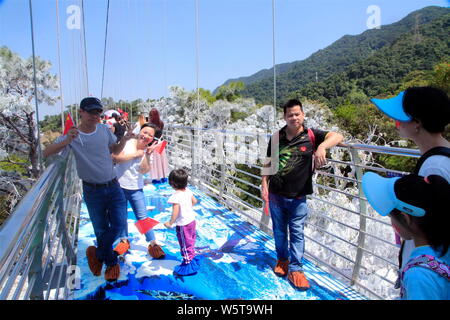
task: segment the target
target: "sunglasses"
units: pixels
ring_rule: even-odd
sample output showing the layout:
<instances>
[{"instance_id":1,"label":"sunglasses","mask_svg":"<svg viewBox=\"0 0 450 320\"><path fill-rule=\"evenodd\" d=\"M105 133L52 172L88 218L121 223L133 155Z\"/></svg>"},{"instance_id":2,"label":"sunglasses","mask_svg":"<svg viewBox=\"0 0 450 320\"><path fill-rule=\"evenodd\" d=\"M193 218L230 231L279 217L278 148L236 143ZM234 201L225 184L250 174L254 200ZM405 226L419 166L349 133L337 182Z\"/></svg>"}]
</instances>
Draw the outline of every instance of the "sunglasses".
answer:
<instances>
[{"instance_id":1,"label":"sunglasses","mask_svg":"<svg viewBox=\"0 0 450 320\"><path fill-rule=\"evenodd\" d=\"M88 114L93 115L101 115L102 113L102 111L95 109L94 110L86 111Z\"/></svg>"}]
</instances>

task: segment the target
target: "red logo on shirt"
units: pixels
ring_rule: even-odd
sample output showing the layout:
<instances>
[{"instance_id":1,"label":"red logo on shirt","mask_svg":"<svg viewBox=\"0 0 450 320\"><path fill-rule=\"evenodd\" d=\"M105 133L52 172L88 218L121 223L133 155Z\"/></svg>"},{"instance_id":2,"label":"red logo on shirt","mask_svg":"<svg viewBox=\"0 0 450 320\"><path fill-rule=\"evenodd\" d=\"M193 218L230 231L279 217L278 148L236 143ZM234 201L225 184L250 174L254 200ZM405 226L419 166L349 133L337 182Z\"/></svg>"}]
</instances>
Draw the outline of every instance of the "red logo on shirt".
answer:
<instances>
[{"instance_id":1,"label":"red logo on shirt","mask_svg":"<svg viewBox=\"0 0 450 320\"><path fill-rule=\"evenodd\" d=\"M307 147L304 146L300 147L300 150L303 152L307 151L306 150L306 148Z\"/></svg>"}]
</instances>

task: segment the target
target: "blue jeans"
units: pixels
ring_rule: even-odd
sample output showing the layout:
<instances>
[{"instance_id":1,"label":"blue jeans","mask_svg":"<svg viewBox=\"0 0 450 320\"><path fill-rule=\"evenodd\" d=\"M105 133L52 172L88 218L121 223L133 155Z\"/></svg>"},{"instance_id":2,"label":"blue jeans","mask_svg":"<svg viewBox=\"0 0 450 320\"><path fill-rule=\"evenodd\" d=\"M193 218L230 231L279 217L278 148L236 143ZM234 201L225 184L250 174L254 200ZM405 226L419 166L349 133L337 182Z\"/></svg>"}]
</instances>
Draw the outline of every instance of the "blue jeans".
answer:
<instances>
[{"instance_id":1,"label":"blue jeans","mask_svg":"<svg viewBox=\"0 0 450 320\"><path fill-rule=\"evenodd\" d=\"M113 250L113 243L125 226L127 222L127 215L126 200L118 181L112 185L107 187L94 187L83 184L83 195L95 233L97 241L97 246L96 253L97 259L103 262L108 266L112 266L118 263L117 255Z\"/></svg>"},{"instance_id":2,"label":"blue jeans","mask_svg":"<svg viewBox=\"0 0 450 320\"><path fill-rule=\"evenodd\" d=\"M137 220L142 220L147 218L147 213L143 189L134 190L130 190L122 188L126 199L130 204ZM149 242L155 240L155 235L153 230L149 230L149 231L145 233L146 240ZM125 228L122 232L120 236L122 238L128 238L128 224Z\"/></svg>"},{"instance_id":3,"label":"blue jeans","mask_svg":"<svg viewBox=\"0 0 450 320\"><path fill-rule=\"evenodd\" d=\"M304 225L308 212L305 196L300 199L291 199L275 194L269 193L269 204L271 217L273 226L273 230L277 256L278 260L290 260L289 267L289 271L302 271L303 264L302 260L304 252ZM288 226L289 228L289 244L288 241Z\"/></svg>"}]
</instances>

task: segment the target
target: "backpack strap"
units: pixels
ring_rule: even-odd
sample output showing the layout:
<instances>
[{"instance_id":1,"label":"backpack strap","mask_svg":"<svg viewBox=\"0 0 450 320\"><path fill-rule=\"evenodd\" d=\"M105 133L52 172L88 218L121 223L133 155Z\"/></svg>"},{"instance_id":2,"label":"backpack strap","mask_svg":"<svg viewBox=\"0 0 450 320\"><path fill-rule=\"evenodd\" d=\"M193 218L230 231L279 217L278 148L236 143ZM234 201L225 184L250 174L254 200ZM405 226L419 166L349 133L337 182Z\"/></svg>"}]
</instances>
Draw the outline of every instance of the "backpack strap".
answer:
<instances>
[{"instance_id":1,"label":"backpack strap","mask_svg":"<svg viewBox=\"0 0 450 320\"><path fill-rule=\"evenodd\" d=\"M436 147L429 150L422 155L419 159L413 172L414 174L418 174L423 163L430 157L436 155L441 155L445 156L450 157L450 148L444 147Z\"/></svg>"},{"instance_id":2,"label":"backpack strap","mask_svg":"<svg viewBox=\"0 0 450 320\"><path fill-rule=\"evenodd\" d=\"M313 133L312 129L308 128L307 130L309 138L311 142L313 147L313 151L315 152L317 148L316 147L315 138L314 131Z\"/></svg>"},{"instance_id":3,"label":"backpack strap","mask_svg":"<svg viewBox=\"0 0 450 320\"><path fill-rule=\"evenodd\" d=\"M410 269L414 267L421 267L432 271L436 273L448 281L450 281L450 266L443 262L439 261L433 256L424 254L417 257L408 262L404 268L401 273L401 291L400 293L401 297L405 297L405 290L403 285L403 281L405 273Z\"/></svg>"}]
</instances>

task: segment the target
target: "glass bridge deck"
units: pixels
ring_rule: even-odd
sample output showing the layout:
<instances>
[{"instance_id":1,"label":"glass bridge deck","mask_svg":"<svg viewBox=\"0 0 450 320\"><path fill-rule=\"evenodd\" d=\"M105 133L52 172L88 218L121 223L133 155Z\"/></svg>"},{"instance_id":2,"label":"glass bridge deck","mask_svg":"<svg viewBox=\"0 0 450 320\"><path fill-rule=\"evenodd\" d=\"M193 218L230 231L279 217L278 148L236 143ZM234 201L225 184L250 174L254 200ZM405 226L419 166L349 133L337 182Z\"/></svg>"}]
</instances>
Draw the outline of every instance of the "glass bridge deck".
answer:
<instances>
[{"instance_id":1,"label":"glass bridge deck","mask_svg":"<svg viewBox=\"0 0 450 320\"><path fill-rule=\"evenodd\" d=\"M272 269L276 261L276 257L273 238L264 233L203 193L193 186L189 186L199 201L194 208L197 214L197 231L196 254L202 256L200 270L196 275L185 277L177 277L173 275L173 268L181 262L180 250L174 229L168 229L160 224L154 228L157 239L166 253L166 258L158 260L154 259L147 252L147 243L144 236L140 234L134 224L135 218L130 206L128 212L129 235L131 239L131 248L121 261L121 275L117 281L107 283L102 274L98 277L93 276L89 270L85 253L87 247L95 243L95 237L85 204L81 207L80 226L78 238L78 265L81 271L81 281L78 289L74 291L74 299L148 300L166 300L181 299L194 300L201 299L220 300L231 299L248 300L252 299L263 300L293 299L298 300L331 300L366 299L362 295L325 272L308 260L304 260L304 270L312 288L306 291L300 291L294 288L286 278L280 278L273 273ZM162 222L169 221L171 213L171 205L167 203L167 199L174 191L167 183L149 185L144 188L148 212L148 216Z\"/></svg>"}]
</instances>

